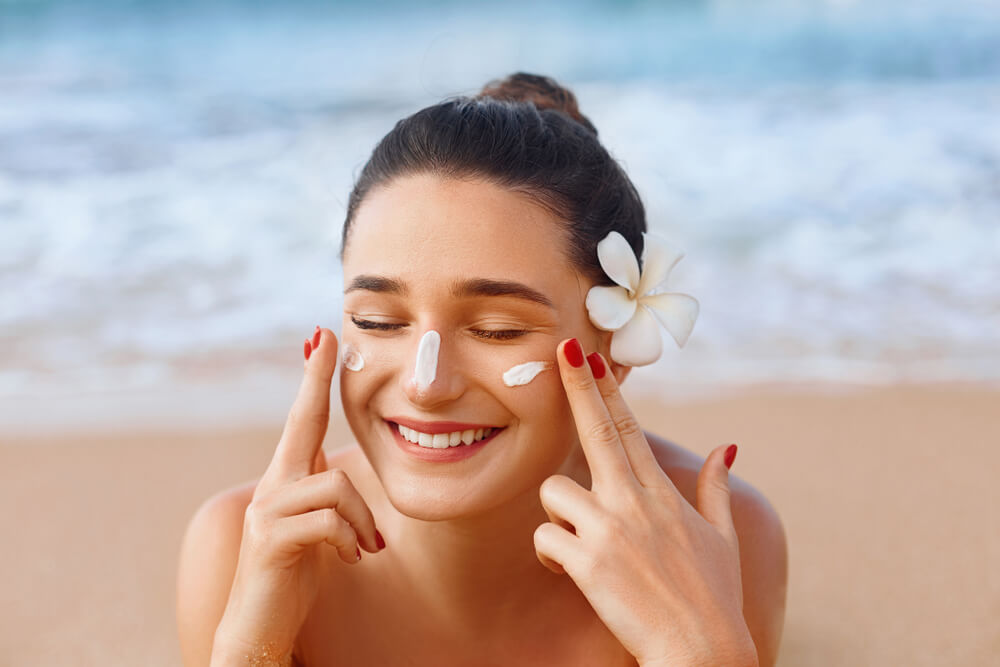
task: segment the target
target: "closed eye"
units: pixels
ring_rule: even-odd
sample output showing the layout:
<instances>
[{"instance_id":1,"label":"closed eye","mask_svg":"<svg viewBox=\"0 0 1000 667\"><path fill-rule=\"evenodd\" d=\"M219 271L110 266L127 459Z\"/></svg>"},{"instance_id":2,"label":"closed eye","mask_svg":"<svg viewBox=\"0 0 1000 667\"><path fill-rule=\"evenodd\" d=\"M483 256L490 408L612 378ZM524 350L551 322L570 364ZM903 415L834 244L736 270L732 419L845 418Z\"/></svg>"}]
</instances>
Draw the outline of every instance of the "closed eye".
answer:
<instances>
[{"instance_id":1,"label":"closed eye","mask_svg":"<svg viewBox=\"0 0 1000 667\"><path fill-rule=\"evenodd\" d=\"M367 330L372 330L393 331L408 326L406 323L393 323L370 320L360 318L351 314L351 322L360 329Z\"/></svg>"},{"instance_id":2,"label":"closed eye","mask_svg":"<svg viewBox=\"0 0 1000 667\"><path fill-rule=\"evenodd\" d=\"M530 331L526 330L511 329L505 330L492 330L472 329L471 332L476 336L481 338L497 340L510 340L527 334Z\"/></svg>"},{"instance_id":3,"label":"closed eye","mask_svg":"<svg viewBox=\"0 0 1000 667\"><path fill-rule=\"evenodd\" d=\"M531 331L522 329L503 329L499 330L485 329L469 329L474 336L484 339L493 340L511 340L523 336ZM407 327L408 323L401 323L385 322L361 318L355 315L351 315L351 320L354 325L363 330L394 331Z\"/></svg>"}]
</instances>

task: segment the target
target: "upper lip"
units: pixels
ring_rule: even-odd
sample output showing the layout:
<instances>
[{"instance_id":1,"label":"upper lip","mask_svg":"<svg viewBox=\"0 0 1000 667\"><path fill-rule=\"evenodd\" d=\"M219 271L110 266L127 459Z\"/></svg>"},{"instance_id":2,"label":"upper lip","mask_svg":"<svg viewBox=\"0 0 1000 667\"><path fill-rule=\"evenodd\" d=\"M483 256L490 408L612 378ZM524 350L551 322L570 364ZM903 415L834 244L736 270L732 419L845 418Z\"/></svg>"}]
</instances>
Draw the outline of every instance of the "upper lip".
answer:
<instances>
[{"instance_id":1,"label":"upper lip","mask_svg":"<svg viewBox=\"0 0 1000 667\"><path fill-rule=\"evenodd\" d=\"M488 428L498 428L494 425L490 424L479 424L451 421L438 421L430 422L404 417L391 417L386 420L407 427L423 433L432 434L449 433L459 431L474 430Z\"/></svg>"}]
</instances>

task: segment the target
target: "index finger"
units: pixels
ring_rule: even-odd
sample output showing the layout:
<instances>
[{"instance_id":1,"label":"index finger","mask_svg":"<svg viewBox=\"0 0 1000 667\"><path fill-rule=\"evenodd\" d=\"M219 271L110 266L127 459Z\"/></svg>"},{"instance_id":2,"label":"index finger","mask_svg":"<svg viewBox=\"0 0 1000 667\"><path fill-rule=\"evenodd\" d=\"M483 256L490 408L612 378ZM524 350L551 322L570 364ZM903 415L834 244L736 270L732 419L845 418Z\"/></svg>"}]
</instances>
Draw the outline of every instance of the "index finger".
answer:
<instances>
[{"instance_id":1,"label":"index finger","mask_svg":"<svg viewBox=\"0 0 1000 667\"><path fill-rule=\"evenodd\" d=\"M601 372L595 372L596 386L614 422L631 467L639 483L644 486L666 486L678 491L660 465L638 421L625 401L619 389L619 385L613 373L607 371L609 366L603 356L596 352L587 357L593 370L596 366Z\"/></svg>"},{"instance_id":2,"label":"index finger","mask_svg":"<svg viewBox=\"0 0 1000 667\"><path fill-rule=\"evenodd\" d=\"M592 490L607 486L619 486L624 483L638 485L637 480L631 468L617 428L597 387L591 368L585 361L579 341L573 338L562 342L558 349L559 368L581 443L592 476Z\"/></svg>"},{"instance_id":3,"label":"index finger","mask_svg":"<svg viewBox=\"0 0 1000 667\"><path fill-rule=\"evenodd\" d=\"M331 330L318 328L311 342L317 343L305 363L304 376L295 401L291 409L268 471L274 470L274 474L283 479L298 479L310 475L313 463L324 439L329 421L331 384L337 360L337 340Z\"/></svg>"}]
</instances>

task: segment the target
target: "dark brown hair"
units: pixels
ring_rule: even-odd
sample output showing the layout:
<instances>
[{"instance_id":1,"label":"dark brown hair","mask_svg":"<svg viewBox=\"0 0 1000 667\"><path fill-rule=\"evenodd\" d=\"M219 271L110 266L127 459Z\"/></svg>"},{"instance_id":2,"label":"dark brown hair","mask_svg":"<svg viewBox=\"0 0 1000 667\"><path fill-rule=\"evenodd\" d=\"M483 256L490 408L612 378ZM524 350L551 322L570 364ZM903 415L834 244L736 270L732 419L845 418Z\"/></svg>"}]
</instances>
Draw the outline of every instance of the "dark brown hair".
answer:
<instances>
[{"instance_id":1,"label":"dark brown hair","mask_svg":"<svg viewBox=\"0 0 1000 667\"><path fill-rule=\"evenodd\" d=\"M579 110L574 94L549 77L519 72L488 83L475 97L457 96L425 108L397 122L394 128L378 143L357 180L350 195L342 235L341 256L345 251L353 218L365 196L375 188L407 174L432 173L455 178L477 178L529 196L565 222L569 258L579 270L599 284L612 284L599 264L595 245L613 230L622 234L640 258L643 248L642 233L646 230L645 209L632 182L598 139L597 129Z\"/></svg>"}]
</instances>

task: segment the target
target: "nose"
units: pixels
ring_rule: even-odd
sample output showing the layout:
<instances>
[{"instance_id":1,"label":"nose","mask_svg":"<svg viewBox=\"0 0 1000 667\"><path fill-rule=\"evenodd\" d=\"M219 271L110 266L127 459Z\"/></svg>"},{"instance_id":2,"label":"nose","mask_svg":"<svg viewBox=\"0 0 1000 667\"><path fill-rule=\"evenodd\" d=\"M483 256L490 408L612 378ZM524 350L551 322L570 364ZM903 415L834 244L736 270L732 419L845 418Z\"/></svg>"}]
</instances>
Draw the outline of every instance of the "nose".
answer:
<instances>
[{"instance_id":1,"label":"nose","mask_svg":"<svg viewBox=\"0 0 1000 667\"><path fill-rule=\"evenodd\" d=\"M411 404L423 410L429 410L455 400L463 394L466 387L464 374L458 366L456 357L436 330L430 329L423 333L412 351L406 367L401 375L402 390Z\"/></svg>"}]
</instances>

